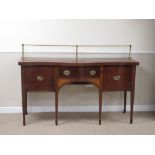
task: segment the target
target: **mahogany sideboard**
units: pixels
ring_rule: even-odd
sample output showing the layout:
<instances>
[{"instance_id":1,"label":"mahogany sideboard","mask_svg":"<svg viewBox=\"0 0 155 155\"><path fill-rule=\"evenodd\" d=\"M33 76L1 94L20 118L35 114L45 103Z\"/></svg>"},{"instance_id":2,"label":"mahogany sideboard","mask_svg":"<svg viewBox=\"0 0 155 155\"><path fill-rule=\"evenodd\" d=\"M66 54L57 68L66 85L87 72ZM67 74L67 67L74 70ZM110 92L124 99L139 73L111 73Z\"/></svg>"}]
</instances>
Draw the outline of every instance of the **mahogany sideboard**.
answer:
<instances>
[{"instance_id":1,"label":"mahogany sideboard","mask_svg":"<svg viewBox=\"0 0 155 155\"><path fill-rule=\"evenodd\" d=\"M133 119L133 108L134 104L135 84L136 67L140 63L130 58L114 58L92 59L87 58L77 59L69 59L37 58L26 57L21 59L18 63L21 67L22 94L22 99L23 121L23 125L26 125L25 118L27 111L27 91L40 91L55 92L55 124L58 125L58 97L59 91L64 85L72 83L84 83L82 84L89 83L94 84L98 88L99 98L99 124L101 124L102 102L102 93L105 91L124 91L124 114L126 111L126 105L127 91L130 91L131 96L130 111L130 122L132 125Z\"/></svg>"}]
</instances>

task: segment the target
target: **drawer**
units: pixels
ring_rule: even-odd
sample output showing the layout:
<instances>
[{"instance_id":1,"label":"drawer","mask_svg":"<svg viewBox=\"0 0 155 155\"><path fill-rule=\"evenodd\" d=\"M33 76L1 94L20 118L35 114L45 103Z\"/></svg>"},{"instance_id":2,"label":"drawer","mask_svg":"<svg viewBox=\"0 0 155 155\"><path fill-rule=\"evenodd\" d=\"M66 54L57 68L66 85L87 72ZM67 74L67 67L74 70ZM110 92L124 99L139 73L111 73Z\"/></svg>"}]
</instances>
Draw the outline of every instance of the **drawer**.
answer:
<instances>
[{"instance_id":1,"label":"drawer","mask_svg":"<svg viewBox=\"0 0 155 155\"><path fill-rule=\"evenodd\" d=\"M50 67L46 67L32 66L27 66L29 67L24 66L23 68L22 66L22 75L23 85L26 90L31 91L54 91L55 87L54 86L55 84L54 79L54 68Z\"/></svg>"},{"instance_id":2,"label":"drawer","mask_svg":"<svg viewBox=\"0 0 155 155\"><path fill-rule=\"evenodd\" d=\"M100 74L100 72L99 67L61 67L59 70L59 77L62 78L78 79L83 79L88 78L86 79L93 78L98 78Z\"/></svg>"},{"instance_id":3,"label":"drawer","mask_svg":"<svg viewBox=\"0 0 155 155\"><path fill-rule=\"evenodd\" d=\"M115 67L104 67L103 72L103 90L108 91L117 91L130 90L131 85L132 67L128 66L123 67L119 66Z\"/></svg>"}]
</instances>

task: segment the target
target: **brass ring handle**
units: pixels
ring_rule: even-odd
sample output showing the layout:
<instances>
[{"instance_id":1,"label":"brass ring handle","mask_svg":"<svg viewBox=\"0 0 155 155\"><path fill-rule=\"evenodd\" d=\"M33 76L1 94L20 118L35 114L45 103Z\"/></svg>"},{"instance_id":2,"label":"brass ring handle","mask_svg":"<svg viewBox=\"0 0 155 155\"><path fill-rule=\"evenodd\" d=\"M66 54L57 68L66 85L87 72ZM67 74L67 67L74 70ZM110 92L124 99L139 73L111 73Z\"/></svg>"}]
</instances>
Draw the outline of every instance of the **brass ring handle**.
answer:
<instances>
[{"instance_id":1,"label":"brass ring handle","mask_svg":"<svg viewBox=\"0 0 155 155\"><path fill-rule=\"evenodd\" d=\"M63 72L65 76L69 76L70 75L70 71L68 70L64 70L64 72Z\"/></svg>"},{"instance_id":2,"label":"brass ring handle","mask_svg":"<svg viewBox=\"0 0 155 155\"><path fill-rule=\"evenodd\" d=\"M120 80L120 76L115 76L113 77L115 81L116 81Z\"/></svg>"},{"instance_id":3,"label":"brass ring handle","mask_svg":"<svg viewBox=\"0 0 155 155\"><path fill-rule=\"evenodd\" d=\"M91 77L92 76L96 75L96 71L95 70L91 70L90 73Z\"/></svg>"},{"instance_id":4,"label":"brass ring handle","mask_svg":"<svg viewBox=\"0 0 155 155\"><path fill-rule=\"evenodd\" d=\"M44 80L44 77L42 76L38 76L36 77L37 81L39 81L40 82Z\"/></svg>"}]
</instances>

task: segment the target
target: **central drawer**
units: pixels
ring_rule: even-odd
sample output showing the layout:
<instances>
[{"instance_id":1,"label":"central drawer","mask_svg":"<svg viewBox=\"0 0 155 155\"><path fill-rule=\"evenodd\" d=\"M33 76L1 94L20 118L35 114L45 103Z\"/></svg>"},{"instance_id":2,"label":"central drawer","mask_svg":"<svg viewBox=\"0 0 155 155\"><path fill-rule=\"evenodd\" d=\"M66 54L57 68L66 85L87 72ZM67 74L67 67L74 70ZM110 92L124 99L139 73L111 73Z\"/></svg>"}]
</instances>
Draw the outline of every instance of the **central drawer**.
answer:
<instances>
[{"instance_id":1,"label":"central drawer","mask_svg":"<svg viewBox=\"0 0 155 155\"><path fill-rule=\"evenodd\" d=\"M54 91L55 87L55 80L54 75L55 77L55 72L53 67L39 66L26 66L22 67L23 76L22 77L23 82L23 86L26 90L31 91Z\"/></svg>"},{"instance_id":2,"label":"central drawer","mask_svg":"<svg viewBox=\"0 0 155 155\"><path fill-rule=\"evenodd\" d=\"M59 76L60 78L64 78L67 79L65 78L76 79L84 79L88 78L86 79L93 78L98 78L100 75L100 71L99 67L61 67L59 70Z\"/></svg>"}]
</instances>

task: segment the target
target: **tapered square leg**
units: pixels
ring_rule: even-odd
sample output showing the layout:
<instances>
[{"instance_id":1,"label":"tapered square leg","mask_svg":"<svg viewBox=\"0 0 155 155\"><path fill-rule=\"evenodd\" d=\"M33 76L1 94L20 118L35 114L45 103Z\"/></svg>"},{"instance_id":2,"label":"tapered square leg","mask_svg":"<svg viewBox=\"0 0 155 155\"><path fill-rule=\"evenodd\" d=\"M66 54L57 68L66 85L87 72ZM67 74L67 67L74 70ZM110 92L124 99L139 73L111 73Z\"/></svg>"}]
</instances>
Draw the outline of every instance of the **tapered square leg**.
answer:
<instances>
[{"instance_id":1,"label":"tapered square leg","mask_svg":"<svg viewBox=\"0 0 155 155\"><path fill-rule=\"evenodd\" d=\"M58 91L56 91L55 94L55 125L58 125Z\"/></svg>"},{"instance_id":2,"label":"tapered square leg","mask_svg":"<svg viewBox=\"0 0 155 155\"><path fill-rule=\"evenodd\" d=\"M135 90L135 78L136 68L134 65L132 68L132 75L131 84L132 88L131 86L130 97L130 124L134 123L133 122L133 108L134 104Z\"/></svg>"},{"instance_id":3,"label":"tapered square leg","mask_svg":"<svg viewBox=\"0 0 155 155\"><path fill-rule=\"evenodd\" d=\"M126 105L127 95L127 91L124 91L124 106L123 113L126 113Z\"/></svg>"},{"instance_id":4,"label":"tapered square leg","mask_svg":"<svg viewBox=\"0 0 155 155\"><path fill-rule=\"evenodd\" d=\"M28 115L27 108L27 91L25 94L25 115Z\"/></svg>"},{"instance_id":5,"label":"tapered square leg","mask_svg":"<svg viewBox=\"0 0 155 155\"><path fill-rule=\"evenodd\" d=\"M22 106L23 120L23 126L27 125L26 124L26 120L25 117L27 110L26 112L27 106L27 92L24 90L22 90Z\"/></svg>"},{"instance_id":6,"label":"tapered square leg","mask_svg":"<svg viewBox=\"0 0 155 155\"><path fill-rule=\"evenodd\" d=\"M133 113L134 99L134 91L131 91L131 99L130 112L130 124L134 123L133 122Z\"/></svg>"},{"instance_id":7,"label":"tapered square leg","mask_svg":"<svg viewBox=\"0 0 155 155\"><path fill-rule=\"evenodd\" d=\"M101 125L101 121L102 107L102 90L99 90L99 125Z\"/></svg>"}]
</instances>

